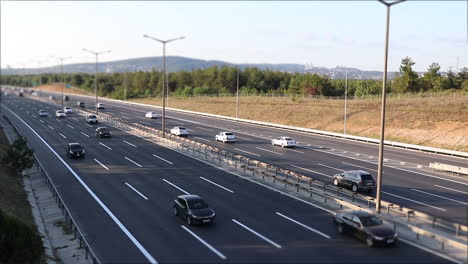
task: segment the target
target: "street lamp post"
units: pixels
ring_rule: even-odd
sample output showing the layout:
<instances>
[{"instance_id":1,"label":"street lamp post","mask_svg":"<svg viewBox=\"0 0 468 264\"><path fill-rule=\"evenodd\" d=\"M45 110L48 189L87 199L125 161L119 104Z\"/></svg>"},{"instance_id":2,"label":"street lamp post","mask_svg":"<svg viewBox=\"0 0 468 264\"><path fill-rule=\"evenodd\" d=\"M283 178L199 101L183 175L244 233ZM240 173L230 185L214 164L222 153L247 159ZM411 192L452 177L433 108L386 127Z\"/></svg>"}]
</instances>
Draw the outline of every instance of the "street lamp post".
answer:
<instances>
[{"instance_id":1,"label":"street lamp post","mask_svg":"<svg viewBox=\"0 0 468 264\"><path fill-rule=\"evenodd\" d=\"M144 38L148 38L154 40L163 44L163 82L162 86L163 90L163 101L162 122L162 131L163 139L165 136L165 112L166 102L167 86L166 81L167 83L166 68L166 64L165 47L166 43L185 38L184 36L167 40L160 40L160 39L144 34L146 35L143 35Z\"/></svg>"},{"instance_id":2,"label":"street lamp post","mask_svg":"<svg viewBox=\"0 0 468 264\"><path fill-rule=\"evenodd\" d=\"M383 157L384 138L385 120L385 113L386 93L387 73L388 51L389 35L390 13L390 7L393 5L406 1L407 0L400 0L392 2L386 2L383 0L377 0L387 7L386 26L385 50L384 53L384 68L382 86L382 94L381 117L381 126L379 148L378 167L377 182L376 205L376 212L379 214L381 210L381 191L382 179Z\"/></svg>"},{"instance_id":3,"label":"street lamp post","mask_svg":"<svg viewBox=\"0 0 468 264\"><path fill-rule=\"evenodd\" d=\"M240 75L239 71L240 71L238 66L237 71L237 85L236 100L236 118L238 118L238 114L239 102L239 73Z\"/></svg>"},{"instance_id":4,"label":"street lamp post","mask_svg":"<svg viewBox=\"0 0 468 264\"><path fill-rule=\"evenodd\" d=\"M65 95L63 95L65 83L64 84L63 71L63 61L67 59L69 59L72 57L54 57L59 60L61 64L60 63L61 69L61 78L62 82L61 89L61 104L63 107L63 96Z\"/></svg>"},{"instance_id":5,"label":"street lamp post","mask_svg":"<svg viewBox=\"0 0 468 264\"><path fill-rule=\"evenodd\" d=\"M96 116L98 113L98 99L97 82L98 64L98 56L101 54L112 52L109 50L98 52L93 51L86 49L83 48L82 50L90 53L94 55L95 55L96 59L95 70L94 90L95 94L96 108Z\"/></svg>"},{"instance_id":6,"label":"street lamp post","mask_svg":"<svg viewBox=\"0 0 468 264\"><path fill-rule=\"evenodd\" d=\"M345 75L345 96L344 113L344 134L346 134L347 118L347 99L348 81L348 69L346 66Z\"/></svg>"}]
</instances>

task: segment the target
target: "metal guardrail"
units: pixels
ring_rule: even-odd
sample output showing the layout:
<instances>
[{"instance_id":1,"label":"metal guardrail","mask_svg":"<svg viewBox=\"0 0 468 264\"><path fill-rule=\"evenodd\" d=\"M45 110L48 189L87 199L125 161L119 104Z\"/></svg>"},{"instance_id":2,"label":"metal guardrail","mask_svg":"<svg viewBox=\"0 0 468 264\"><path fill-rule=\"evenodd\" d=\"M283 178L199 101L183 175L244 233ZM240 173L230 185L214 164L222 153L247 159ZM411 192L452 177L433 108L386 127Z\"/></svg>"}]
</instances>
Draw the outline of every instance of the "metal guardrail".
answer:
<instances>
[{"instance_id":1,"label":"metal guardrail","mask_svg":"<svg viewBox=\"0 0 468 264\"><path fill-rule=\"evenodd\" d=\"M97 264L101 263L97 256L90 246L83 233L78 226L64 200L58 191L53 182L51 178L44 168L42 164L35 154L33 154L35 160L35 164L40 168L41 175L46 182L49 189L52 193L55 200L61 210L62 214L65 218L66 223L67 223L69 228L73 231L74 235L74 239L78 239L79 241L80 248L83 248L85 251L85 260L91 258L92 264ZM23 135L12 122L5 116L4 117L15 129L18 134Z\"/></svg>"},{"instance_id":2,"label":"metal guardrail","mask_svg":"<svg viewBox=\"0 0 468 264\"><path fill-rule=\"evenodd\" d=\"M431 168L438 171L446 171L454 173L468 175L468 168L457 166L445 164L434 162L435 163L430 163L430 168Z\"/></svg>"}]
</instances>

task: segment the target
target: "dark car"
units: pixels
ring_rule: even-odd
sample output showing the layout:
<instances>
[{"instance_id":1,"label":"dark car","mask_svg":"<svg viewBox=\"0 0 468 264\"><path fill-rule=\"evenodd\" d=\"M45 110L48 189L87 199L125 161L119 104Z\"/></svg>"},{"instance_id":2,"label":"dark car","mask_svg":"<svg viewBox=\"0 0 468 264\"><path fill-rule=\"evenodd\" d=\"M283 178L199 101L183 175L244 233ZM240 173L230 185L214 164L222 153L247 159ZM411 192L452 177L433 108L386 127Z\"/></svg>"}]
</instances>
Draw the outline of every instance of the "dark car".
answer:
<instances>
[{"instance_id":1,"label":"dark car","mask_svg":"<svg viewBox=\"0 0 468 264\"><path fill-rule=\"evenodd\" d=\"M373 214L363 211L355 211L347 213L337 213L334 220L339 233L349 233L366 242L369 247L376 245L393 245L396 243L398 235L391 227L384 225L382 221Z\"/></svg>"},{"instance_id":2,"label":"dark car","mask_svg":"<svg viewBox=\"0 0 468 264\"><path fill-rule=\"evenodd\" d=\"M19 97L23 97L23 92L19 92L18 95Z\"/></svg>"},{"instance_id":3,"label":"dark car","mask_svg":"<svg viewBox=\"0 0 468 264\"><path fill-rule=\"evenodd\" d=\"M85 152L81 145L78 143L69 143L67 146L67 156L70 158L84 158L85 156Z\"/></svg>"},{"instance_id":4,"label":"dark car","mask_svg":"<svg viewBox=\"0 0 468 264\"><path fill-rule=\"evenodd\" d=\"M333 175L333 184L336 186L341 186L349 188L354 192L363 191L372 192L375 188L376 183L374 179L371 174L365 171L360 170L356 171L345 171L340 174Z\"/></svg>"},{"instance_id":5,"label":"dark car","mask_svg":"<svg viewBox=\"0 0 468 264\"><path fill-rule=\"evenodd\" d=\"M83 102L77 102L77 105L80 107L84 108L85 107L85 103Z\"/></svg>"},{"instance_id":6,"label":"dark car","mask_svg":"<svg viewBox=\"0 0 468 264\"><path fill-rule=\"evenodd\" d=\"M108 128L104 127L98 127L96 130L96 136L100 138L103 137L112 137L112 133L111 132Z\"/></svg>"},{"instance_id":7,"label":"dark car","mask_svg":"<svg viewBox=\"0 0 468 264\"><path fill-rule=\"evenodd\" d=\"M64 96L63 99L65 101L69 101L70 100L69 96Z\"/></svg>"},{"instance_id":8,"label":"dark car","mask_svg":"<svg viewBox=\"0 0 468 264\"><path fill-rule=\"evenodd\" d=\"M215 218L215 213L202 198L196 195L179 195L175 201L173 208L173 212L175 216L179 216L185 219L189 225L197 224L210 223L214 222Z\"/></svg>"}]
</instances>

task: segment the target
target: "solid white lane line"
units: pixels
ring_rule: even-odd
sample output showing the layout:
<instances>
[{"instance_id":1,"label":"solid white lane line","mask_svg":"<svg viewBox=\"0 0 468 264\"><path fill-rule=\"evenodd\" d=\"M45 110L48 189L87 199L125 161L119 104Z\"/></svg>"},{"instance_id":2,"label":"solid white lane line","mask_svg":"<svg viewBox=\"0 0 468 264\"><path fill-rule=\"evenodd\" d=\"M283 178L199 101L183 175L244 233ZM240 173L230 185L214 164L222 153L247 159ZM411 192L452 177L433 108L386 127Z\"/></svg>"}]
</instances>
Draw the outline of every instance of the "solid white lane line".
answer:
<instances>
[{"instance_id":1,"label":"solid white lane line","mask_svg":"<svg viewBox=\"0 0 468 264\"><path fill-rule=\"evenodd\" d=\"M434 206L417 201L404 197L397 195L382 191L382 193L396 197L402 199L414 202L415 203L427 206L435 209L440 210L445 212L446 211L445 209Z\"/></svg>"},{"instance_id":2,"label":"solid white lane line","mask_svg":"<svg viewBox=\"0 0 468 264\"><path fill-rule=\"evenodd\" d=\"M154 154L152 154L153 156L170 164L173 165L173 163L161 157Z\"/></svg>"},{"instance_id":3,"label":"solid white lane line","mask_svg":"<svg viewBox=\"0 0 468 264\"><path fill-rule=\"evenodd\" d=\"M194 138L208 142L212 142L211 141L206 139L194 136Z\"/></svg>"},{"instance_id":4,"label":"solid white lane line","mask_svg":"<svg viewBox=\"0 0 468 264\"><path fill-rule=\"evenodd\" d=\"M256 147L256 149L258 149L269 152L280 155L284 155L281 153L280 153L266 149L260 147Z\"/></svg>"},{"instance_id":5,"label":"solid white lane line","mask_svg":"<svg viewBox=\"0 0 468 264\"><path fill-rule=\"evenodd\" d=\"M344 164L360 168L363 168L369 170L376 171L378 170L366 167L353 164L344 162L341 162Z\"/></svg>"},{"instance_id":6,"label":"solid white lane line","mask_svg":"<svg viewBox=\"0 0 468 264\"><path fill-rule=\"evenodd\" d=\"M126 185L138 194L143 198L146 200L147 200L149 199L145 196L131 185L129 183L125 182Z\"/></svg>"},{"instance_id":7,"label":"solid white lane line","mask_svg":"<svg viewBox=\"0 0 468 264\"><path fill-rule=\"evenodd\" d=\"M67 137L60 133L59 134L59 135L66 139L67 139Z\"/></svg>"},{"instance_id":8,"label":"solid white lane line","mask_svg":"<svg viewBox=\"0 0 468 264\"><path fill-rule=\"evenodd\" d=\"M181 188L170 182L165 179L161 179L164 181L174 187L186 194L188 194L186 195L190 194Z\"/></svg>"},{"instance_id":9,"label":"solid white lane line","mask_svg":"<svg viewBox=\"0 0 468 264\"><path fill-rule=\"evenodd\" d=\"M72 120L79 121L79 120L75 118L71 118L74 119Z\"/></svg>"},{"instance_id":10,"label":"solid white lane line","mask_svg":"<svg viewBox=\"0 0 468 264\"><path fill-rule=\"evenodd\" d=\"M342 169L337 168L330 166L329 166L322 164L317 164L317 165L329 168L339 171L345 171Z\"/></svg>"},{"instance_id":11,"label":"solid white lane line","mask_svg":"<svg viewBox=\"0 0 468 264\"><path fill-rule=\"evenodd\" d=\"M214 182L203 177L199 177L202 179L210 183L223 189L229 192L233 193L235 192L218 184Z\"/></svg>"},{"instance_id":12,"label":"solid white lane line","mask_svg":"<svg viewBox=\"0 0 468 264\"><path fill-rule=\"evenodd\" d=\"M67 125L67 126L73 129L74 129L74 127L68 124Z\"/></svg>"},{"instance_id":13,"label":"solid white lane line","mask_svg":"<svg viewBox=\"0 0 468 264\"><path fill-rule=\"evenodd\" d=\"M332 176L312 170L298 166L294 165L291 165L291 166L307 171L318 174L331 178L332 178Z\"/></svg>"},{"instance_id":14,"label":"solid white lane line","mask_svg":"<svg viewBox=\"0 0 468 264\"><path fill-rule=\"evenodd\" d=\"M123 141L123 142L136 148L137 146L124 140Z\"/></svg>"},{"instance_id":15,"label":"solid white lane line","mask_svg":"<svg viewBox=\"0 0 468 264\"><path fill-rule=\"evenodd\" d=\"M282 214L278 212L276 212L276 214L295 223L309 230L326 238L328 239L332 238L330 236L323 233L300 222Z\"/></svg>"},{"instance_id":16,"label":"solid white lane line","mask_svg":"<svg viewBox=\"0 0 468 264\"><path fill-rule=\"evenodd\" d=\"M99 164L104 168L107 170L108 170L110 169L96 159L93 160L95 161Z\"/></svg>"},{"instance_id":17,"label":"solid white lane line","mask_svg":"<svg viewBox=\"0 0 468 264\"><path fill-rule=\"evenodd\" d=\"M42 123L44 123L44 121L42 120L38 120Z\"/></svg>"},{"instance_id":18,"label":"solid white lane line","mask_svg":"<svg viewBox=\"0 0 468 264\"><path fill-rule=\"evenodd\" d=\"M122 118L131 119L129 117L122 115L121 116Z\"/></svg>"},{"instance_id":19,"label":"solid white lane line","mask_svg":"<svg viewBox=\"0 0 468 264\"><path fill-rule=\"evenodd\" d=\"M261 238L272 245L278 248L281 248L281 245L278 244L269 239L262 235L250 228L241 223L234 219L232 219L232 221L249 231L257 236Z\"/></svg>"},{"instance_id":20,"label":"solid white lane line","mask_svg":"<svg viewBox=\"0 0 468 264\"><path fill-rule=\"evenodd\" d=\"M444 199L459 203L466 205L468 205L468 203L457 200L442 196L430 193L416 189L411 189L411 190L422 193L433 196Z\"/></svg>"},{"instance_id":21,"label":"solid white lane line","mask_svg":"<svg viewBox=\"0 0 468 264\"><path fill-rule=\"evenodd\" d=\"M136 118L145 119L146 120L148 118L144 118L139 116L135 116Z\"/></svg>"},{"instance_id":22,"label":"solid white lane line","mask_svg":"<svg viewBox=\"0 0 468 264\"><path fill-rule=\"evenodd\" d=\"M57 119L55 119L59 122L63 122L61 120Z\"/></svg>"},{"instance_id":23,"label":"solid white lane line","mask_svg":"<svg viewBox=\"0 0 468 264\"><path fill-rule=\"evenodd\" d=\"M82 132L79 132L82 134L87 137L91 137L90 136Z\"/></svg>"},{"instance_id":24,"label":"solid white lane line","mask_svg":"<svg viewBox=\"0 0 468 264\"><path fill-rule=\"evenodd\" d=\"M256 156L260 157L260 155L247 151L236 148L234 148L235 150L250 154Z\"/></svg>"},{"instance_id":25,"label":"solid white lane line","mask_svg":"<svg viewBox=\"0 0 468 264\"><path fill-rule=\"evenodd\" d=\"M92 127L94 126L87 124L86 123L87 126Z\"/></svg>"},{"instance_id":26,"label":"solid white lane line","mask_svg":"<svg viewBox=\"0 0 468 264\"><path fill-rule=\"evenodd\" d=\"M438 185L433 185L437 187L446 189L461 193L466 194L468 195L468 192L466 192L450 188Z\"/></svg>"},{"instance_id":27,"label":"solid white lane line","mask_svg":"<svg viewBox=\"0 0 468 264\"><path fill-rule=\"evenodd\" d=\"M48 125L49 128L53 130L55 129L52 127L53 126Z\"/></svg>"},{"instance_id":28,"label":"solid white lane line","mask_svg":"<svg viewBox=\"0 0 468 264\"><path fill-rule=\"evenodd\" d=\"M291 151L299 153L304 154L304 152L293 149L288 149L286 150Z\"/></svg>"},{"instance_id":29,"label":"solid white lane line","mask_svg":"<svg viewBox=\"0 0 468 264\"><path fill-rule=\"evenodd\" d=\"M201 127L196 127L203 130L204 130L213 132L214 130Z\"/></svg>"},{"instance_id":30,"label":"solid white lane line","mask_svg":"<svg viewBox=\"0 0 468 264\"><path fill-rule=\"evenodd\" d=\"M36 118L36 116L32 114L32 117Z\"/></svg>"},{"instance_id":31,"label":"solid white lane line","mask_svg":"<svg viewBox=\"0 0 468 264\"><path fill-rule=\"evenodd\" d=\"M246 140L252 140L244 137L241 137L236 135L236 138L238 138Z\"/></svg>"},{"instance_id":32,"label":"solid white lane line","mask_svg":"<svg viewBox=\"0 0 468 264\"><path fill-rule=\"evenodd\" d=\"M143 167L141 165L132 160L127 157L123 157L134 164L139 167Z\"/></svg>"},{"instance_id":33,"label":"solid white lane line","mask_svg":"<svg viewBox=\"0 0 468 264\"><path fill-rule=\"evenodd\" d=\"M113 149L104 144L100 142L99 143L99 144L105 147L110 150L111 150Z\"/></svg>"},{"instance_id":34,"label":"solid white lane line","mask_svg":"<svg viewBox=\"0 0 468 264\"><path fill-rule=\"evenodd\" d=\"M220 258L225 259L226 259L226 256L225 256L220 252L208 243L201 238L186 227L183 224L181 227L194 237L208 248L214 253L220 257Z\"/></svg>"}]
</instances>

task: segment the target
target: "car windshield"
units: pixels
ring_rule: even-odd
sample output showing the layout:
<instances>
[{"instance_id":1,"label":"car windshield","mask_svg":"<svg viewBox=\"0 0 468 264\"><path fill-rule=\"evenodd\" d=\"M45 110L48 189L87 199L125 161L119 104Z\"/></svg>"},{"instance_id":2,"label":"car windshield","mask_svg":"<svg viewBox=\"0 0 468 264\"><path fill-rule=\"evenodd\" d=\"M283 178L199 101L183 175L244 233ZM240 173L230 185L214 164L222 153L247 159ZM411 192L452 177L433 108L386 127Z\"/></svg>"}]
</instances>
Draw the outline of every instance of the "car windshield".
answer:
<instances>
[{"instance_id":1,"label":"car windshield","mask_svg":"<svg viewBox=\"0 0 468 264\"><path fill-rule=\"evenodd\" d=\"M292 139L290 138L283 138L287 141L292 141Z\"/></svg>"},{"instance_id":2,"label":"car windshield","mask_svg":"<svg viewBox=\"0 0 468 264\"><path fill-rule=\"evenodd\" d=\"M179 127L179 130L185 130L187 129L183 127Z\"/></svg>"},{"instance_id":3,"label":"car windshield","mask_svg":"<svg viewBox=\"0 0 468 264\"><path fill-rule=\"evenodd\" d=\"M203 200L199 199L194 199L196 200L188 200L188 207L191 209L201 209L208 208L208 206Z\"/></svg>"},{"instance_id":4,"label":"car windshield","mask_svg":"<svg viewBox=\"0 0 468 264\"><path fill-rule=\"evenodd\" d=\"M46 111L45 110L41 110L38 112L42 113L46 113Z\"/></svg>"},{"instance_id":5,"label":"car windshield","mask_svg":"<svg viewBox=\"0 0 468 264\"><path fill-rule=\"evenodd\" d=\"M106 128L100 128L98 129L102 132L107 132L110 131Z\"/></svg>"},{"instance_id":6,"label":"car windshield","mask_svg":"<svg viewBox=\"0 0 468 264\"><path fill-rule=\"evenodd\" d=\"M58 110L57 113L64 113L64 111L60 110Z\"/></svg>"},{"instance_id":7,"label":"car windshield","mask_svg":"<svg viewBox=\"0 0 468 264\"><path fill-rule=\"evenodd\" d=\"M369 174L362 174L361 177L362 180L366 181L373 180L373 177Z\"/></svg>"},{"instance_id":8,"label":"car windshield","mask_svg":"<svg viewBox=\"0 0 468 264\"><path fill-rule=\"evenodd\" d=\"M72 108L68 107L65 107L66 110L67 108L67 110Z\"/></svg>"},{"instance_id":9,"label":"car windshield","mask_svg":"<svg viewBox=\"0 0 468 264\"><path fill-rule=\"evenodd\" d=\"M90 115L87 117L92 118L96 118L96 116L94 115Z\"/></svg>"},{"instance_id":10,"label":"car windshield","mask_svg":"<svg viewBox=\"0 0 468 264\"><path fill-rule=\"evenodd\" d=\"M70 144L70 149L72 150L79 151L77 150L82 150L82 149L81 145L76 144L72 144L71 146Z\"/></svg>"},{"instance_id":11,"label":"car windshield","mask_svg":"<svg viewBox=\"0 0 468 264\"><path fill-rule=\"evenodd\" d=\"M361 223L362 221L363 226L375 226L380 225L382 224L381 220L377 218L378 217L371 215L373 216L360 217Z\"/></svg>"},{"instance_id":12,"label":"car windshield","mask_svg":"<svg viewBox=\"0 0 468 264\"><path fill-rule=\"evenodd\" d=\"M224 133L226 134L224 135L231 136L234 134L229 132L228 133Z\"/></svg>"}]
</instances>

